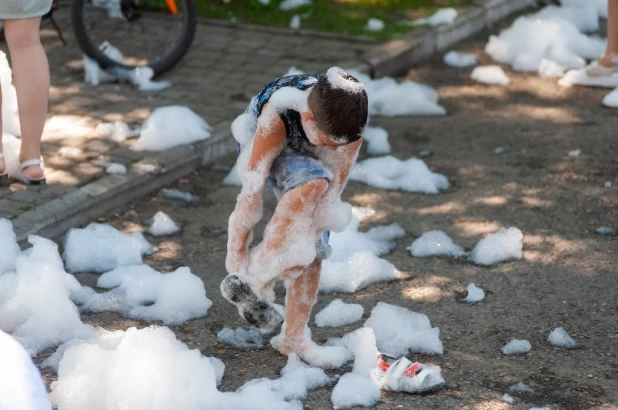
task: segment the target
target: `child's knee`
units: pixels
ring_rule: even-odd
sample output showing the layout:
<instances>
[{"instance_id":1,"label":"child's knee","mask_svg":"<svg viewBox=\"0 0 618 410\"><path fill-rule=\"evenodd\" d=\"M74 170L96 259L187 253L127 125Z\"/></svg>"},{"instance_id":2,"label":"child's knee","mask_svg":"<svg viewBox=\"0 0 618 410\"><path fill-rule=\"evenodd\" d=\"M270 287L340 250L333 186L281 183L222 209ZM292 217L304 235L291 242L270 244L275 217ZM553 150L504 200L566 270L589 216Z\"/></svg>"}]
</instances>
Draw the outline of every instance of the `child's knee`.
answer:
<instances>
[{"instance_id":1,"label":"child's knee","mask_svg":"<svg viewBox=\"0 0 618 410\"><path fill-rule=\"evenodd\" d=\"M306 183L299 187L300 192L303 197L312 199L317 201L320 198L325 194L329 186L329 181L324 178L319 178Z\"/></svg>"}]
</instances>

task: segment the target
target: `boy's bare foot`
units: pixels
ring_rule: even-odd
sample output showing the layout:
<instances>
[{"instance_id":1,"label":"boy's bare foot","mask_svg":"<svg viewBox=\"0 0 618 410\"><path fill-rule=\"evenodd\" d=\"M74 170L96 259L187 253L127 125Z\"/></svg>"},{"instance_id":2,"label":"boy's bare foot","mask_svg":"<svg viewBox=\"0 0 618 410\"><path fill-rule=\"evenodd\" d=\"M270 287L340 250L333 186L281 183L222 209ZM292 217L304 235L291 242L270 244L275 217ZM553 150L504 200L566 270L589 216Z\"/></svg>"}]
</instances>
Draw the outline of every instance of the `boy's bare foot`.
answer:
<instances>
[{"instance_id":1,"label":"boy's bare foot","mask_svg":"<svg viewBox=\"0 0 618 410\"><path fill-rule=\"evenodd\" d=\"M310 340L292 344L287 340L281 340L280 336L272 339L271 344L278 349L280 353L286 356L293 352L309 365L326 369L340 367L351 358L350 353L347 349L341 346L320 346Z\"/></svg>"},{"instance_id":2,"label":"boy's bare foot","mask_svg":"<svg viewBox=\"0 0 618 410\"><path fill-rule=\"evenodd\" d=\"M241 317L251 324L261 329L271 330L274 329L283 322L283 316L275 306L260 298L247 281L238 275L228 275L222 282L220 288L223 296L237 307Z\"/></svg>"}]
</instances>

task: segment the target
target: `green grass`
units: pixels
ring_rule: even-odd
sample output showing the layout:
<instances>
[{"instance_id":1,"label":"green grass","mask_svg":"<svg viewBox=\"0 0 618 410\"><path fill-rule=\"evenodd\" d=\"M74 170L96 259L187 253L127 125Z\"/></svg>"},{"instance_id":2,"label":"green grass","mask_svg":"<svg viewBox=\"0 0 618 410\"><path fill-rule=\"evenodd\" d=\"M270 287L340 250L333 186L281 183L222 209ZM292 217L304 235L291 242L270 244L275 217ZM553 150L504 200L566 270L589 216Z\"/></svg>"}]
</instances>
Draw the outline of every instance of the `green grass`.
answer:
<instances>
[{"instance_id":1,"label":"green grass","mask_svg":"<svg viewBox=\"0 0 618 410\"><path fill-rule=\"evenodd\" d=\"M436 9L442 7L457 7L468 4L472 0L313 0L311 5L297 8L286 12L279 10L278 6L284 0L271 0L270 5L263 5L257 0L231 0L227 5L221 0L197 0L198 14L203 17L235 21L243 23L282 27L288 27L292 16L297 14L303 16L301 28L305 29L338 33L370 36L380 39L388 39L407 32L412 28L400 22L428 15ZM372 17L385 21L385 29L380 32L371 32L366 29L367 20Z\"/></svg>"}]
</instances>

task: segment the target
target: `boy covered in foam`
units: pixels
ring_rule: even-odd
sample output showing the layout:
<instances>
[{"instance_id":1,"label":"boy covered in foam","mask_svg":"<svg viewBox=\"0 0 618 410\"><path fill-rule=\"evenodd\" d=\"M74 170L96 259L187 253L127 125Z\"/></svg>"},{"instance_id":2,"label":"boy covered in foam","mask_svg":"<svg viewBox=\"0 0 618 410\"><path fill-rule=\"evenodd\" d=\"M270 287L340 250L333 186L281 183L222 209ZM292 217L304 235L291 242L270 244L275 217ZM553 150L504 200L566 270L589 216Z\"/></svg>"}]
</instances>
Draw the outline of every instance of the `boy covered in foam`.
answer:
<instances>
[{"instance_id":1,"label":"boy covered in foam","mask_svg":"<svg viewBox=\"0 0 618 410\"><path fill-rule=\"evenodd\" d=\"M264 331L271 331L283 322L280 334L270 342L283 354L295 353L311 365L333 368L342 364L341 347L321 347L312 342L307 323L318 292L322 259L328 258L330 251L328 241L329 231L343 232L351 219L351 207L339 199L357 157L368 117L368 100L363 85L339 67L331 67L325 75L292 75L275 80L254 97L246 111L233 122L231 130L238 143L239 157L237 167L243 186L229 220L226 268L229 274L221 284L222 295L238 308L241 316ZM253 227L263 218L263 192L267 185L272 187L279 202L265 229L262 242L250 248ZM287 290L285 310L275 303L274 286L277 280L283 280Z\"/></svg>"}]
</instances>

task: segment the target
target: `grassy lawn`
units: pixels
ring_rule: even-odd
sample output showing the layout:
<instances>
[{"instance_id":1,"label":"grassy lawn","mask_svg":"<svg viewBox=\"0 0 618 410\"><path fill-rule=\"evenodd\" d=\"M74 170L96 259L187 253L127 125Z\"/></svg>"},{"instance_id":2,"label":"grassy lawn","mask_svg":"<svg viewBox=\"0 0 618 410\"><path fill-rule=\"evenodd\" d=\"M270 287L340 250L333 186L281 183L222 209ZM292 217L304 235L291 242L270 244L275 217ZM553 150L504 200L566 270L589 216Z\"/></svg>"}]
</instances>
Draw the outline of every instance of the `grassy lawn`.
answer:
<instances>
[{"instance_id":1,"label":"grassy lawn","mask_svg":"<svg viewBox=\"0 0 618 410\"><path fill-rule=\"evenodd\" d=\"M231 0L227 5L221 0L197 0L199 16L235 21L245 23L283 27L288 27L293 16L300 15L302 19L301 28L306 29L356 35L363 35L375 37L379 39L388 39L412 30L409 26L400 22L426 16L440 7L456 7L469 4L472 0L312 0L312 4L287 11L280 10L278 6L284 0L270 0L270 4L265 5L256 0ZM372 32L366 29L366 25L369 18L375 18L385 21L385 30L378 32Z\"/></svg>"}]
</instances>

